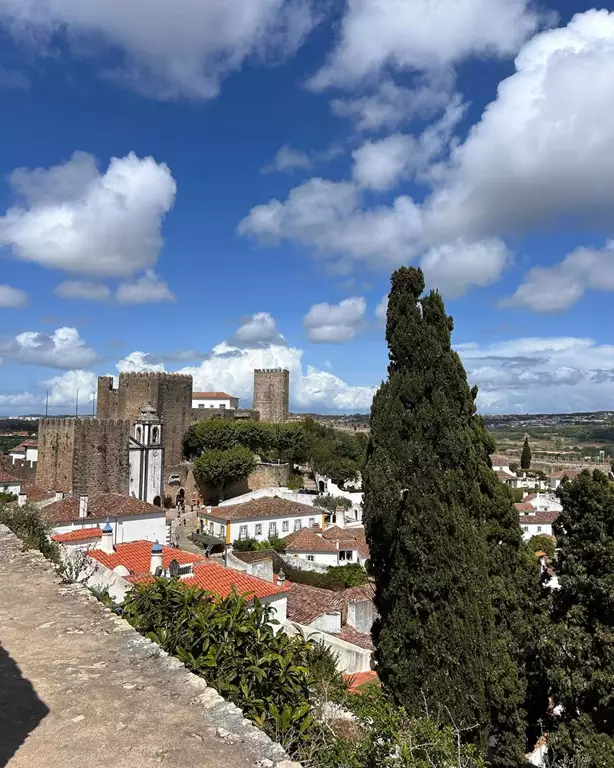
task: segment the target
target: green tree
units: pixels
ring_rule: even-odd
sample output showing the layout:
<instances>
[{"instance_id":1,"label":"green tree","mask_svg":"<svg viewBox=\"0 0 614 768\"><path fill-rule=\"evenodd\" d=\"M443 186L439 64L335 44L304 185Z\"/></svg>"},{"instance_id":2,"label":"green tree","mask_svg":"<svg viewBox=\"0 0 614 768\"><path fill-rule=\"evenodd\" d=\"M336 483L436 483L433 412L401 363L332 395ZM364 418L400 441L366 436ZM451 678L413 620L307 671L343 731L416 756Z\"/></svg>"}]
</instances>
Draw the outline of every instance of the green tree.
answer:
<instances>
[{"instance_id":1,"label":"green tree","mask_svg":"<svg viewBox=\"0 0 614 768\"><path fill-rule=\"evenodd\" d=\"M522 470L528 471L531 466L531 459L532 459L528 436L525 436L523 447L521 455L520 466Z\"/></svg>"},{"instance_id":2,"label":"green tree","mask_svg":"<svg viewBox=\"0 0 614 768\"><path fill-rule=\"evenodd\" d=\"M553 560L555 556L555 550L556 548L554 540L548 535L540 534L538 535L532 536L528 542L528 545L532 552L536 553L540 551L545 552L549 560Z\"/></svg>"},{"instance_id":3,"label":"green tree","mask_svg":"<svg viewBox=\"0 0 614 768\"><path fill-rule=\"evenodd\" d=\"M604 473L583 471L574 482L564 482L558 492L563 508L554 525L557 542L557 574L561 588L553 591L553 627L547 638L546 650L548 655L549 678L553 700L561 709L553 735L553 752L570 757L582 750L587 756L586 766L614 766L614 760L614 603L614 488Z\"/></svg>"},{"instance_id":4,"label":"green tree","mask_svg":"<svg viewBox=\"0 0 614 768\"><path fill-rule=\"evenodd\" d=\"M208 450L201 454L194 462L194 472L196 477L203 482L213 485L216 489L219 499L223 499L225 489L233 483L245 478L256 467L256 459L253 453L247 448L240 446L236 446L226 450Z\"/></svg>"},{"instance_id":5,"label":"green tree","mask_svg":"<svg viewBox=\"0 0 614 768\"><path fill-rule=\"evenodd\" d=\"M389 299L386 336L389 349L388 377L374 397L371 415L371 431L363 482L364 492L363 515L376 582L376 605L380 616L373 629L379 672L383 685L410 714L419 715L422 707L446 707L456 724L476 727L472 734L483 747L488 733L490 714L486 688L493 675L493 618L488 589L488 561L484 539L474 512L480 508L481 450L476 450L474 398L458 355L451 348L452 323L437 292L420 299L425 284L421 270L402 268L393 273Z\"/></svg>"}]
</instances>

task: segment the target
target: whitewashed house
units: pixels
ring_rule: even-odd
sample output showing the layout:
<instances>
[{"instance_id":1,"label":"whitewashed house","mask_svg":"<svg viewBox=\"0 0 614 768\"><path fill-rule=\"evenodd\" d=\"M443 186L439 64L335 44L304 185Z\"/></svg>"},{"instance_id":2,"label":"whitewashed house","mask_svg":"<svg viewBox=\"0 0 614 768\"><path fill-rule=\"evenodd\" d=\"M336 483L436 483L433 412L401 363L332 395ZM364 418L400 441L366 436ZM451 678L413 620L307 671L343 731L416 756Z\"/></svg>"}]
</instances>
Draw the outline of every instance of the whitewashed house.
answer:
<instances>
[{"instance_id":1,"label":"whitewashed house","mask_svg":"<svg viewBox=\"0 0 614 768\"><path fill-rule=\"evenodd\" d=\"M237 540L254 539L258 541L265 541L274 538L283 538L293 532L299 531L303 528L321 528L324 523L324 510L311 506L275 496L271 497L266 496L237 504L228 504L203 509L198 512L201 532L224 540L228 545Z\"/></svg>"},{"instance_id":2,"label":"whitewashed house","mask_svg":"<svg viewBox=\"0 0 614 768\"><path fill-rule=\"evenodd\" d=\"M68 495L45 506L42 510L43 518L52 525L53 534L64 534L87 531L89 534L93 528L102 528L108 519L112 528L114 545L141 540L166 542L167 531L166 514L164 509L140 500L115 493L97 493L86 496Z\"/></svg>"},{"instance_id":3,"label":"whitewashed house","mask_svg":"<svg viewBox=\"0 0 614 768\"><path fill-rule=\"evenodd\" d=\"M224 392L192 392L192 409L204 409L215 408L223 410L231 410L238 409L239 405L239 398L235 397Z\"/></svg>"},{"instance_id":4,"label":"whitewashed house","mask_svg":"<svg viewBox=\"0 0 614 768\"><path fill-rule=\"evenodd\" d=\"M18 463L22 463L27 466L32 467L38 462L38 443L35 441L25 441L20 444L9 451L9 455L13 464Z\"/></svg>"},{"instance_id":5,"label":"whitewashed house","mask_svg":"<svg viewBox=\"0 0 614 768\"><path fill-rule=\"evenodd\" d=\"M364 533L364 529L344 529L334 526L324 530L317 528L306 528L284 537L286 560L290 563L297 560L307 561L321 566L341 566L351 564L364 565L369 556L369 552Z\"/></svg>"},{"instance_id":6,"label":"whitewashed house","mask_svg":"<svg viewBox=\"0 0 614 768\"><path fill-rule=\"evenodd\" d=\"M17 497L20 493L22 484L22 481L4 470L0 468L0 493L12 494Z\"/></svg>"},{"instance_id":7,"label":"whitewashed house","mask_svg":"<svg viewBox=\"0 0 614 768\"><path fill-rule=\"evenodd\" d=\"M559 515L559 511L537 511L530 502L522 502L514 505L519 514L519 521L522 531L524 540L529 540L532 536L539 535L544 535L553 536L553 525Z\"/></svg>"}]
</instances>

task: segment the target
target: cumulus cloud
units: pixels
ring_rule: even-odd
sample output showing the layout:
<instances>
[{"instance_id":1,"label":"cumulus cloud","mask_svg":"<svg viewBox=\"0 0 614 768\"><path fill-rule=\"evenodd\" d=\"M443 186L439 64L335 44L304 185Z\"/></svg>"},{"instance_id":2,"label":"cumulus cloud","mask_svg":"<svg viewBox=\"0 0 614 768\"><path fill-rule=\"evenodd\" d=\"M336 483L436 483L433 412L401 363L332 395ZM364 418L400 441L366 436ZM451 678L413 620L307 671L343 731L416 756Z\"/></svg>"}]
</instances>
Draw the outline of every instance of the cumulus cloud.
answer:
<instances>
[{"instance_id":1,"label":"cumulus cloud","mask_svg":"<svg viewBox=\"0 0 614 768\"><path fill-rule=\"evenodd\" d=\"M375 315L377 320L381 323L386 323L389 297L387 293L380 301L377 305L375 311Z\"/></svg>"},{"instance_id":2,"label":"cumulus cloud","mask_svg":"<svg viewBox=\"0 0 614 768\"><path fill-rule=\"evenodd\" d=\"M578 224L601 227L609 234L614 208L614 186L611 182L614 172L614 114L609 106L614 102L614 12L590 10L573 17L568 26L539 33L523 46L515 61L516 73L499 84L497 97L485 110L480 121L472 128L466 141L453 151L450 165L428 205L426 224L429 236L443 241L460 236L477 239L494 234L523 233L536 226L563 225L577 232Z\"/></svg>"},{"instance_id":3,"label":"cumulus cloud","mask_svg":"<svg viewBox=\"0 0 614 768\"><path fill-rule=\"evenodd\" d=\"M156 275L153 270L147 270L144 275L129 283L121 283L118 288L116 294L116 298L119 303L132 304L154 303L164 301L175 301L175 296L169 288L167 283Z\"/></svg>"},{"instance_id":4,"label":"cumulus cloud","mask_svg":"<svg viewBox=\"0 0 614 768\"><path fill-rule=\"evenodd\" d=\"M134 351L119 361L116 366L119 373L140 372L163 372L165 369L164 363L156 356L142 351Z\"/></svg>"},{"instance_id":5,"label":"cumulus cloud","mask_svg":"<svg viewBox=\"0 0 614 768\"><path fill-rule=\"evenodd\" d=\"M286 144L279 149L274 158L271 164L266 166L262 169L262 173L281 172L291 172L297 169L311 169L313 162L309 155L305 152L297 150Z\"/></svg>"},{"instance_id":6,"label":"cumulus cloud","mask_svg":"<svg viewBox=\"0 0 614 768\"><path fill-rule=\"evenodd\" d=\"M16 308L25 306L28 301L28 296L24 291L2 283L0 286L0 308L4 307L7 308Z\"/></svg>"},{"instance_id":7,"label":"cumulus cloud","mask_svg":"<svg viewBox=\"0 0 614 768\"><path fill-rule=\"evenodd\" d=\"M59 376L54 377L42 382L42 386L47 388L49 392L49 406L56 408L61 407L74 408L78 398L79 407L90 404L95 400L97 391L97 375L91 372L83 370L70 370ZM79 412L82 412L80 407Z\"/></svg>"},{"instance_id":8,"label":"cumulus cloud","mask_svg":"<svg viewBox=\"0 0 614 768\"><path fill-rule=\"evenodd\" d=\"M308 0L210 0L203 2L180 0L170 4L167 0L87 0L42 0L25 3L14 0L0 0L0 20L19 40L36 41L37 50L45 51L45 42L50 47L56 43L55 37L65 33L65 39L81 54L95 55L101 48L92 42L106 44L123 56L118 70L101 72L140 92L160 98L185 97L199 99L216 97L223 76L239 69L247 58L254 55L267 59L291 54L298 48L316 20Z\"/></svg>"},{"instance_id":9,"label":"cumulus cloud","mask_svg":"<svg viewBox=\"0 0 614 768\"><path fill-rule=\"evenodd\" d=\"M403 123L418 119L429 119L449 104L454 86L454 77L449 73L440 74L418 82L411 88L400 86L388 79L380 83L376 90L366 95L349 98L339 98L331 100L331 109L335 115L351 119L359 131L370 132L384 129L393 130Z\"/></svg>"},{"instance_id":10,"label":"cumulus cloud","mask_svg":"<svg viewBox=\"0 0 614 768\"><path fill-rule=\"evenodd\" d=\"M459 344L456 348L464 362L470 382L479 386L478 405L483 412L564 412L597 410L609 407L614 379L614 345L599 344L590 338L561 337L534 338L529 337L483 345L476 343Z\"/></svg>"},{"instance_id":11,"label":"cumulus cloud","mask_svg":"<svg viewBox=\"0 0 614 768\"><path fill-rule=\"evenodd\" d=\"M525 307L539 313L552 314L565 311L582 298L587 289L614 292L614 241L609 241L603 251L581 247L568 254L564 260L555 266L546 268L537 267L530 270L522 283L512 296L502 301L500 305L511 307Z\"/></svg>"},{"instance_id":12,"label":"cumulus cloud","mask_svg":"<svg viewBox=\"0 0 614 768\"><path fill-rule=\"evenodd\" d=\"M0 220L0 245L10 246L16 257L48 267L89 275L128 277L140 270L150 268L155 264L163 242L160 232L163 217L173 205L176 189L175 182L168 167L150 157L138 158L133 152L122 158L112 158L105 173L100 173L93 157L85 152L75 152L67 163L46 169L18 169L11 174L10 181L18 201Z\"/></svg>"},{"instance_id":13,"label":"cumulus cloud","mask_svg":"<svg viewBox=\"0 0 614 768\"><path fill-rule=\"evenodd\" d=\"M431 248L421 258L420 265L423 270L428 287L438 289L446 298L457 298L463 295L473 286L483 287L498 281L504 269L511 263L511 254L506 246L501 240L495 238L478 242L468 243L461 241Z\"/></svg>"},{"instance_id":14,"label":"cumulus cloud","mask_svg":"<svg viewBox=\"0 0 614 768\"><path fill-rule=\"evenodd\" d=\"M240 347L244 347L258 345L276 343L285 343L283 338L277 329L276 322L272 315L266 312L259 312L246 319L237 330L231 342Z\"/></svg>"},{"instance_id":15,"label":"cumulus cloud","mask_svg":"<svg viewBox=\"0 0 614 768\"><path fill-rule=\"evenodd\" d=\"M352 297L341 301L335 305L325 303L313 304L303 319L303 323L310 341L318 343L340 343L348 341L354 338L364 322L366 307L366 303L363 297Z\"/></svg>"},{"instance_id":16,"label":"cumulus cloud","mask_svg":"<svg viewBox=\"0 0 614 768\"><path fill-rule=\"evenodd\" d=\"M356 182L362 187L379 191L390 190L401 181L425 174L430 163L442 154L450 142L454 128L464 114L465 109L458 97L448 107L441 119L428 127L418 136L397 133L378 140L365 142L351 154L354 160L353 175Z\"/></svg>"},{"instance_id":17,"label":"cumulus cloud","mask_svg":"<svg viewBox=\"0 0 614 768\"><path fill-rule=\"evenodd\" d=\"M80 336L76 328L62 327L50 335L43 333L30 331L21 333L11 340L4 342L0 342L0 354L6 357L22 363L65 369L86 367L95 363L99 360L99 356Z\"/></svg>"},{"instance_id":18,"label":"cumulus cloud","mask_svg":"<svg viewBox=\"0 0 614 768\"><path fill-rule=\"evenodd\" d=\"M346 11L342 20L339 40L327 63L311 80L310 85L315 91L334 86L352 86L369 79L375 79L388 68L395 70L435 70L448 67L459 61L472 56L507 56L513 54L538 26L540 19L529 7L527 0L440 0L436 3L430 0L348 0Z\"/></svg>"},{"instance_id":19,"label":"cumulus cloud","mask_svg":"<svg viewBox=\"0 0 614 768\"><path fill-rule=\"evenodd\" d=\"M54 289L55 295L61 298L85 300L90 301L107 301L111 296L111 291L109 287L103 284L96 283L85 281L64 281Z\"/></svg>"}]
</instances>

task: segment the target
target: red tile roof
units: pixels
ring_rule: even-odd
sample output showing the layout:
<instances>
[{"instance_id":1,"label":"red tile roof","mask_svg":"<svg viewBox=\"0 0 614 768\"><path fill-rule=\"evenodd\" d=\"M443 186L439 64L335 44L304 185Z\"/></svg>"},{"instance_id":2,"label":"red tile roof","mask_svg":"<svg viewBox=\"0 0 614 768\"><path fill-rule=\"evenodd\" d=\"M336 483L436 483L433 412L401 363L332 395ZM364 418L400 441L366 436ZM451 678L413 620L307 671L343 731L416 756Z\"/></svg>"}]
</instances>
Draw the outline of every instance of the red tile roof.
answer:
<instances>
[{"instance_id":1,"label":"red tile roof","mask_svg":"<svg viewBox=\"0 0 614 768\"><path fill-rule=\"evenodd\" d=\"M256 519L262 519L275 517L310 516L317 519L321 517L322 511L312 506L274 496L255 499L242 503L232 505L213 507L209 510L201 510L198 516L213 518L220 521Z\"/></svg>"},{"instance_id":2,"label":"red tile roof","mask_svg":"<svg viewBox=\"0 0 614 768\"><path fill-rule=\"evenodd\" d=\"M320 536L309 528L303 528L298 531L290 534L283 539L287 552L303 552L332 553L337 554L338 551L336 545Z\"/></svg>"},{"instance_id":3,"label":"red tile roof","mask_svg":"<svg viewBox=\"0 0 614 768\"><path fill-rule=\"evenodd\" d=\"M288 589L238 571L227 568L207 560L204 556L167 546L162 546L162 566L166 570L174 558L182 565L193 564L193 575L182 579L181 583L187 586L196 586L209 591L223 598L230 594L234 586L240 594L250 598L254 597L263 598L283 593ZM152 542L141 540L115 546L114 554L108 554L98 549L88 552L89 555L111 569L121 564L130 571L130 576L126 579L132 583L142 583L151 579L150 570Z\"/></svg>"},{"instance_id":4,"label":"red tile roof","mask_svg":"<svg viewBox=\"0 0 614 768\"><path fill-rule=\"evenodd\" d=\"M362 648L370 650L374 650L372 639L370 634L361 633L349 625L345 625L342 629L340 633L335 633L335 636L345 641Z\"/></svg>"},{"instance_id":5,"label":"red tile roof","mask_svg":"<svg viewBox=\"0 0 614 768\"><path fill-rule=\"evenodd\" d=\"M303 584L291 583L287 598L287 618L300 624L310 624L319 617L326 614L337 613L341 614L342 608L341 593L331 591Z\"/></svg>"},{"instance_id":6,"label":"red tile roof","mask_svg":"<svg viewBox=\"0 0 614 768\"><path fill-rule=\"evenodd\" d=\"M39 502L54 498L56 492L43 489L35 485L24 485L21 490L23 494L27 494L27 502Z\"/></svg>"},{"instance_id":7,"label":"red tile roof","mask_svg":"<svg viewBox=\"0 0 614 768\"><path fill-rule=\"evenodd\" d=\"M513 457L509 457L501 455L494 454L490 456L492 466L508 466L515 461Z\"/></svg>"},{"instance_id":8,"label":"red tile roof","mask_svg":"<svg viewBox=\"0 0 614 768\"><path fill-rule=\"evenodd\" d=\"M159 514L166 514L164 509L140 500L117 493L96 493L88 496L88 514L86 519L105 519L109 517L117 517ZM61 522L79 520L79 496L70 494L61 500L48 505L41 511L44 518L50 522Z\"/></svg>"},{"instance_id":9,"label":"red tile roof","mask_svg":"<svg viewBox=\"0 0 614 768\"><path fill-rule=\"evenodd\" d=\"M355 538L353 531L349 529L343 529L335 525L325 529L323 533L324 538L336 540L348 539Z\"/></svg>"},{"instance_id":10,"label":"red tile roof","mask_svg":"<svg viewBox=\"0 0 614 768\"><path fill-rule=\"evenodd\" d=\"M192 392L192 399L239 399L236 397L228 394L224 392Z\"/></svg>"},{"instance_id":11,"label":"red tile roof","mask_svg":"<svg viewBox=\"0 0 614 768\"><path fill-rule=\"evenodd\" d=\"M520 502L514 504L515 509L520 513L524 512L528 512L535 511L535 507L529 502Z\"/></svg>"},{"instance_id":12,"label":"red tile roof","mask_svg":"<svg viewBox=\"0 0 614 768\"><path fill-rule=\"evenodd\" d=\"M581 472L576 470L571 470L562 470L554 472L549 475L549 478L554 479L561 479L566 476L570 480L576 479Z\"/></svg>"},{"instance_id":13,"label":"red tile roof","mask_svg":"<svg viewBox=\"0 0 614 768\"><path fill-rule=\"evenodd\" d=\"M372 670L367 672L357 673L350 675L345 675L346 679L349 683L349 690L353 693L359 692L358 689L367 683L379 684L379 680L376 671Z\"/></svg>"},{"instance_id":14,"label":"red tile roof","mask_svg":"<svg viewBox=\"0 0 614 768\"><path fill-rule=\"evenodd\" d=\"M97 528L88 528L72 531L66 533L53 535L51 538L58 543L69 543L87 540L101 537L102 533L100 528L96 527Z\"/></svg>"},{"instance_id":15,"label":"red tile roof","mask_svg":"<svg viewBox=\"0 0 614 768\"><path fill-rule=\"evenodd\" d=\"M0 483L17 483L21 484L22 481L7 472L0 467Z\"/></svg>"},{"instance_id":16,"label":"red tile roof","mask_svg":"<svg viewBox=\"0 0 614 768\"><path fill-rule=\"evenodd\" d=\"M555 522L559 515L559 512L542 511L538 511L534 514L528 515L519 515L519 521L521 525L538 524L551 524Z\"/></svg>"},{"instance_id":17,"label":"red tile roof","mask_svg":"<svg viewBox=\"0 0 614 768\"><path fill-rule=\"evenodd\" d=\"M37 448L39 444L35 441L24 441L18 445L8 451L8 453L13 453L21 450L25 450L27 448Z\"/></svg>"},{"instance_id":18,"label":"red tile roof","mask_svg":"<svg viewBox=\"0 0 614 768\"><path fill-rule=\"evenodd\" d=\"M369 559L370 553L363 528L346 529L342 529L336 526L324 530L323 536L330 540L339 542L339 549L343 550L347 550L351 549L359 552L360 556L364 559Z\"/></svg>"}]
</instances>

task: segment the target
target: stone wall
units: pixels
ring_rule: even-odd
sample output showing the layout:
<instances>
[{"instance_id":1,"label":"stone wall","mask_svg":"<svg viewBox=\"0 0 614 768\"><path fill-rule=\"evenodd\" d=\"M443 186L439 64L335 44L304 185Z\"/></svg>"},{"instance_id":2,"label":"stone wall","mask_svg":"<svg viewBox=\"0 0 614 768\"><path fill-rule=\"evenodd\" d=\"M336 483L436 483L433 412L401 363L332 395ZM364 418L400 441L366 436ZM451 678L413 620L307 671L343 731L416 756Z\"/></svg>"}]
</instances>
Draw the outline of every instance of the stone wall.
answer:
<instances>
[{"instance_id":1,"label":"stone wall","mask_svg":"<svg viewBox=\"0 0 614 768\"><path fill-rule=\"evenodd\" d=\"M46 418L39 420L38 440L39 448L39 454L36 473L36 484L43 489L67 492L72 491L75 424L75 419Z\"/></svg>"},{"instance_id":2,"label":"stone wall","mask_svg":"<svg viewBox=\"0 0 614 768\"><path fill-rule=\"evenodd\" d=\"M286 487L290 476L290 464L258 464L255 469L248 477L229 486L226 490L224 495L226 500L254 491L270 487ZM185 462L173 469L181 476L181 485L165 486L165 494L172 496L173 501L182 486L185 491L186 504L190 504L193 498L198 496L204 504L214 504L218 502L216 489L208 484L200 482L194 475L192 462Z\"/></svg>"},{"instance_id":3,"label":"stone wall","mask_svg":"<svg viewBox=\"0 0 614 768\"><path fill-rule=\"evenodd\" d=\"M271 487L287 487L290 477L290 464L274 464L260 463L248 477L247 480L248 491L254 491Z\"/></svg>"},{"instance_id":4,"label":"stone wall","mask_svg":"<svg viewBox=\"0 0 614 768\"><path fill-rule=\"evenodd\" d=\"M285 369L256 369L254 374L253 409L259 412L261 421L275 423L282 423L287 421L289 409L289 371Z\"/></svg>"},{"instance_id":5,"label":"stone wall","mask_svg":"<svg viewBox=\"0 0 614 768\"><path fill-rule=\"evenodd\" d=\"M98 418L103 419L118 418L119 411L118 402L118 390L114 388L113 376L104 376L98 378L97 395L97 414Z\"/></svg>"},{"instance_id":6,"label":"stone wall","mask_svg":"<svg viewBox=\"0 0 614 768\"><path fill-rule=\"evenodd\" d=\"M258 421L260 418L258 411L251 409L231 409L209 408L191 408L191 422L194 423L201 421L216 419L229 420L251 420Z\"/></svg>"},{"instance_id":7,"label":"stone wall","mask_svg":"<svg viewBox=\"0 0 614 768\"><path fill-rule=\"evenodd\" d=\"M80 494L103 492L113 492L129 495L129 455L128 446L131 424L130 420L110 419L106 420L96 419L80 419L75 422L74 439L73 476L73 493Z\"/></svg>"}]
</instances>

